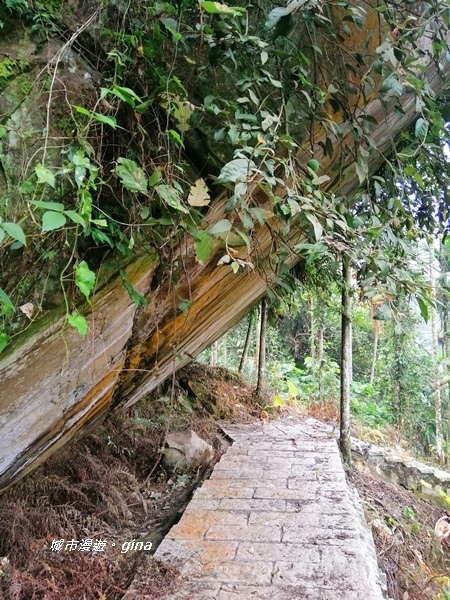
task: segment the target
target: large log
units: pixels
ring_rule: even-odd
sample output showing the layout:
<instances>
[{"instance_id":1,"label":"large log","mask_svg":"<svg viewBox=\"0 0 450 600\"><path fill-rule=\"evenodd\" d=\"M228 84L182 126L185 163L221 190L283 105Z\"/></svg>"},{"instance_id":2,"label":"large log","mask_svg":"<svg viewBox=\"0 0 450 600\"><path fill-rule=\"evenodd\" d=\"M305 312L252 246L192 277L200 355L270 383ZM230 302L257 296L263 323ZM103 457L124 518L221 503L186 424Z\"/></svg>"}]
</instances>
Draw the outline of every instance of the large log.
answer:
<instances>
[{"instance_id":1,"label":"large log","mask_svg":"<svg viewBox=\"0 0 450 600\"><path fill-rule=\"evenodd\" d=\"M174 269L178 271L176 288L167 270L159 270L157 257L142 256L127 267L127 279L148 301L147 306L137 309L127 294L120 277L113 278L97 290L88 319L90 333L84 342L75 331L63 328L64 317L45 322L0 363L0 422L2 429L0 440L0 490L4 490L68 441L96 424L112 406L129 407L165 380L172 372L186 364L243 317L265 293L274 275L269 260L274 244L274 232L281 231L281 224L275 218L254 232L255 267L234 274L228 266L216 266L221 250L218 246L205 265L196 262L193 242L186 237L175 251ZM373 134L379 151L369 156L369 171L373 174L390 152L398 134L410 126L419 115L415 112L414 96L406 94L399 98L405 113L393 112L374 96L363 109L376 118L379 124ZM319 159L322 171L331 177L328 186L350 199L360 184L349 154L338 175L332 169L341 153L338 147L332 157L324 157L319 143L325 134L318 131L313 148L306 148L298 158L304 164L312 155ZM450 81L450 67L446 64L440 76L431 64L426 74L430 87L438 94ZM204 224L205 228L224 217L226 195L222 194L214 201ZM293 227L283 243L288 250L305 237L300 227ZM254 201L261 206L269 202L263 191L255 186ZM190 299L190 308L186 314L178 309L180 299ZM339 144L354 146L353 136L348 131ZM290 251L289 263L294 264L298 257ZM247 259L247 249L241 249L240 258ZM278 195L285 193L281 186Z\"/></svg>"}]
</instances>

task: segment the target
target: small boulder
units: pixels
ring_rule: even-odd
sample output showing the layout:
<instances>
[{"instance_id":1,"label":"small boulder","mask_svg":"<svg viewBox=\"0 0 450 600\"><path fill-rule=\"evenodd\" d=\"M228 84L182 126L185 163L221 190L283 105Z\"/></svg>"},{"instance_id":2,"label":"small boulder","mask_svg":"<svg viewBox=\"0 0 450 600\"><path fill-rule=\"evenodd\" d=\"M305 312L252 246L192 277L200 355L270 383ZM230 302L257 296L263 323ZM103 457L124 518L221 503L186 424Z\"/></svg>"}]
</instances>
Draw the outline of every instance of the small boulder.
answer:
<instances>
[{"instance_id":1,"label":"small boulder","mask_svg":"<svg viewBox=\"0 0 450 600\"><path fill-rule=\"evenodd\" d=\"M171 469L180 469L211 461L214 455L214 448L203 440L192 430L181 432L169 433L166 439L166 445L164 452L163 462L165 466Z\"/></svg>"}]
</instances>

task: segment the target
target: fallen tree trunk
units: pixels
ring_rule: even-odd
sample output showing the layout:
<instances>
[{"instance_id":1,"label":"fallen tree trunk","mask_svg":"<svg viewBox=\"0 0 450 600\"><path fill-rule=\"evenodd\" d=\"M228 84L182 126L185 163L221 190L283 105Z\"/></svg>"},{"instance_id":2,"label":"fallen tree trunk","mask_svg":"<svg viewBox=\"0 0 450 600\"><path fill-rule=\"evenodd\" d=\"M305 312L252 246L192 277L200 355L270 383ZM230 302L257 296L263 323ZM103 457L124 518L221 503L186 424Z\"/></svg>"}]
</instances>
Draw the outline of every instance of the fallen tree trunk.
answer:
<instances>
[{"instance_id":1,"label":"fallen tree trunk","mask_svg":"<svg viewBox=\"0 0 450 600\"><path fill-rule=\"evenodd\" d=\"M0 442L0 490L4 490L68 441L98 423L112 406L128 407L153 390L175 370L185 365L242 318L263 296L275 275L269 265L275 239L289 251L288 261L292 266L299 258L291 248L306 237L299 227L292 227L288 236L281 240L276 237L283 225L275 218L254 232L255 268L235 273L227 266L217 266L219 247L203 266L195 260L195 249L191 239L185 238L174 251L178 280L176 288L166 270L158 272L159 259L143 255L127 267L127 278L137 291L147 299L148 305L138 309L130 299L120 277L114 277L98 289L88 316L89 336L84 342L74 330L63 330L64 317L55 312L33 332L27 332L23 342L18 341L0 365L0 420L2 431ZM379 150L368 157L369 174L375 172L392 150L396 137L417 119L414 96L406 94L400 97L403 114L389 110L389 101L372 98L363 109L379 122L373 136ZM297 159L302 165L313 156L319 160L322 172L331 176L327 186L350 198L361 185L350 152L336 174L333 170L345 146L354 147L354 139L348 128L331 156L324 156L319 143L325 139L325 132L317 133L313 146L303 150ZM428 84L438 94L450 80L450 69L447 63L440 77L432 65L427 72ZM223 193L214 202L204 224L205 228L223 218L227 196ZM255 186L253 194L256 205L266 205L270 202L263 191ZM178 307L181 299L189 299L190 309L183 313ZM274 193L282 197L286 190L281 186ZM243 249L238 256L245 260L247 249Z\"/></svg>"}]
</instances>

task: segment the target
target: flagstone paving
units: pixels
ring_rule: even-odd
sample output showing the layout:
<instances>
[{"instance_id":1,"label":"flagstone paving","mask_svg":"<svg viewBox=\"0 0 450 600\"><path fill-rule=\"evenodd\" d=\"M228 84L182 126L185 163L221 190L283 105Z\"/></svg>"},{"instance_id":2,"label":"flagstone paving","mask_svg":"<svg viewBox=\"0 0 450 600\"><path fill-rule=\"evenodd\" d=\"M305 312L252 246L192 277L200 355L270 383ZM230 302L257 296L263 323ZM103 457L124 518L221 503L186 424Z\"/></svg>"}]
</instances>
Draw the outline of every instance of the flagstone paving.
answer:
<instances>
[{"instance_id":1,"label":"flagstone paving","mask_svg":"<svg viewBox=\"0 0 450 600\"><path fill-rule=\"evenodd\" d=\"M290 418L263 424L227 426L224 431L234 441L215 467L211 476L195 493L180 521L172 528L155 553L156 560L173 562L178 565L181 575L180 590L167 596L167 600L288 600L300 598L307 600L379 600L383 598L372 537L365 523L357 494L347 483L337 443L329 427L313 419Z\"/></svg>"}]
</instances>

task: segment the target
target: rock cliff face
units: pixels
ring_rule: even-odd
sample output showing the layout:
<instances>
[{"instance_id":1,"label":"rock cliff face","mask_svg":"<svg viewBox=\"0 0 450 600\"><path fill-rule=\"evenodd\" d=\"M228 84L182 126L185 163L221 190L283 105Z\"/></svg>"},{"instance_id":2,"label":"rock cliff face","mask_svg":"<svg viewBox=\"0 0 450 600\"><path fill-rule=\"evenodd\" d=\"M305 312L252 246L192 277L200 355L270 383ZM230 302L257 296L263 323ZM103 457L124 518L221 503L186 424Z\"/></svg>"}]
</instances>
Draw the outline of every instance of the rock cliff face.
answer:
<instances>
[{"instance_id":1,"label":"rock cliff face","mask_svg":"<svg viewBox=\"0 0 450 600\"><path fill-rule=\"evenodd\" d=\"M74 330L64 327L65 320L59 307L54 308L17 338L8 350L0 355L0 491L5 489L72 438L95 426L111 407L130 406L195 356L243 317L264 294L274 275L270 263L274 237L283 227L275 217L267 224L255 229L252 241L256 268L234 274L228 266L217 266L218 248L203 265L196 261L192 240L184 238L174 250L170 268L156 255L146 254L132 260L126 268L127 280L148 303L138 309L129 296L118 273L113 271L104 276L94 295L91 307L80 307L88 319L89 331L85 341ZM92 93L101 76L69 44L52 39L43 42L11 25L0 44L0 110L6 133L0 141L0 215L22 201L16 190L20 182L45 151L58 164L60 148L69 132L64 132L66 109ZM389 99L382 104L376 97L368 98L366 109L379 123L373 136L379 150L368 158L369 171L374 172L391 149L394 138L417 118L412 95L405 94L396 98L397 112L390 111ZM360 185L350 151L338 174L333 169L342 151L336 146L333 156L323 156L320 132L315 138L313 148L305 147L297 159L304 165L313 152L330 181L326 183L350 197ZM225 195L218 195L203 224L205 229L224 218ZM438 93L450 79L448 62L439 76L432 66L427 71L429 85ZM283 241L290 265L298 259L289 249L305 237L300 228L293 226ZM34 87L37 74L49 63L58 65L57 78L38 89ZM264 192L255 185L253 195L258 206L270 203ZM188 312L179 310L180 299L189 299ZM52 102L52 113L47 110L49 93L62 102ZM354 145L351 133L342 140L342 147ZM9 69L2 77L1 60L8 61ZM274 195L284 196L286 190L281 186ZM238 257L246 258L247 248ZM404 112L397 110L399 101ZM47 141L43 150L43 134Z\"/></svg>"}]
</instances>

